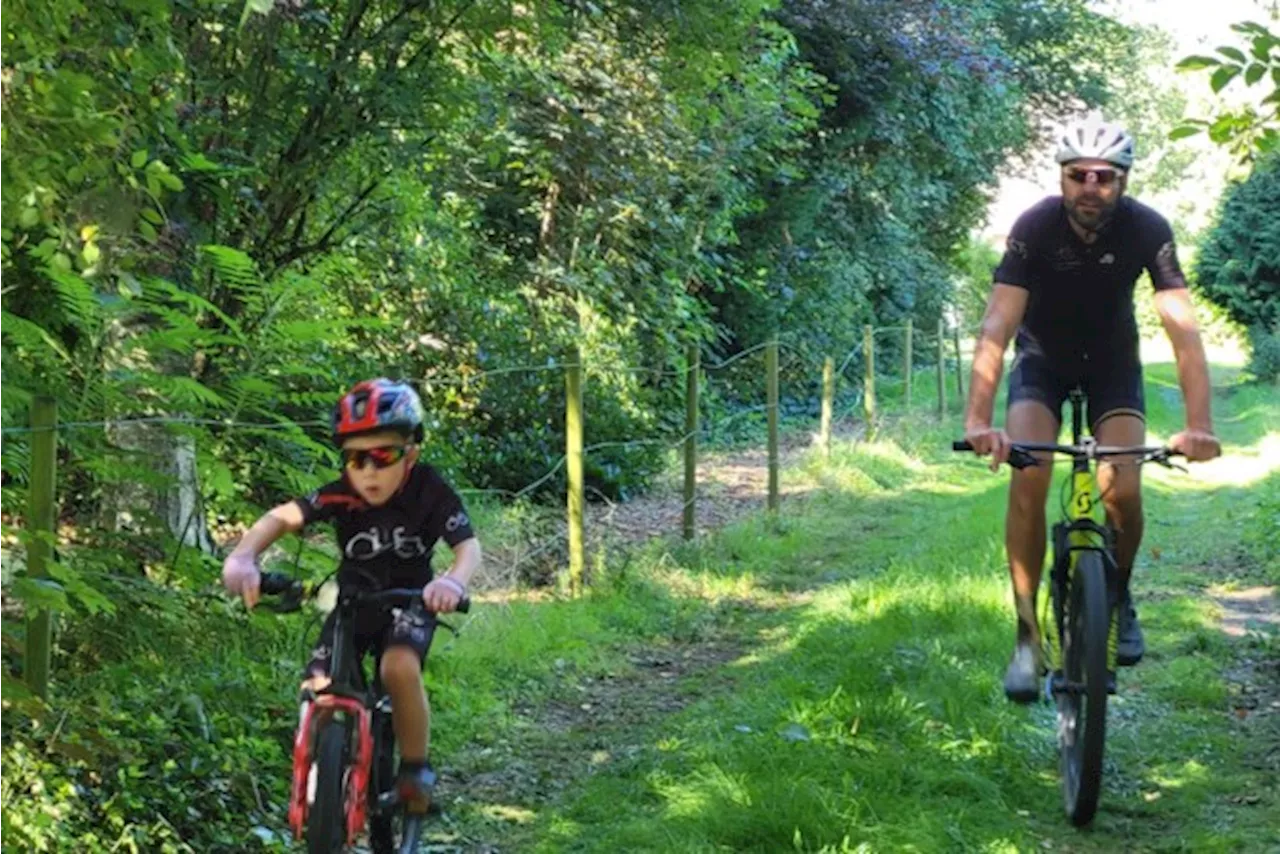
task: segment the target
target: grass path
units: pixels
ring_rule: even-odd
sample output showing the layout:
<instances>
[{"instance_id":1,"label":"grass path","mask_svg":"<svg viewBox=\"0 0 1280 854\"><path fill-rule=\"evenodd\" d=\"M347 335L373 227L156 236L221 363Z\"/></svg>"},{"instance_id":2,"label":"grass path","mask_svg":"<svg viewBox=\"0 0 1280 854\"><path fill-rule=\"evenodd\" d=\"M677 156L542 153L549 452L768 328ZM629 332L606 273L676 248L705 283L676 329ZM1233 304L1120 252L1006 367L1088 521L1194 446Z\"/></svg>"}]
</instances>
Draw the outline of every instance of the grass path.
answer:
<instances>
[{"instance_id":1,"label":"grass path","mask_svg":"<svg viewBox=\"0 0 1280 854\"><path fill-rule=\"evenodd\" d=\"M1280 651L1275 636L1228 637L1219 627L1220 607L1208 592L1275 582L1275 514L1280 501L1280 401L1273 389L1223 387L1215 406L1228 458L1185 475L1152 469L1147 482L1148 533L1135 578L1150 653L1140 668L1124 672L1109 714L1106 790L1092 830L1075 832L1061 815L1051 710L1007 705L998 684L1014 636L1000 531L1007 475L993 476L971 459L946 454L950 432L922 422L899 425L894 440L838 446L828 464L812 461L788 477L816 487L785 507L777 530L751 519L691 547L658 545L610 571L609 582L580 602L514 602L500 619L479 620L455 646L434 659L429 677L436 708L436 744L452 803L434 841L445 850L810 851L1261 851L1280 850ZM1168 437L1181 418L1172 370L1165 364L1150 371L1148 397L1153 437Z\"/></svg>"}]
</instances>

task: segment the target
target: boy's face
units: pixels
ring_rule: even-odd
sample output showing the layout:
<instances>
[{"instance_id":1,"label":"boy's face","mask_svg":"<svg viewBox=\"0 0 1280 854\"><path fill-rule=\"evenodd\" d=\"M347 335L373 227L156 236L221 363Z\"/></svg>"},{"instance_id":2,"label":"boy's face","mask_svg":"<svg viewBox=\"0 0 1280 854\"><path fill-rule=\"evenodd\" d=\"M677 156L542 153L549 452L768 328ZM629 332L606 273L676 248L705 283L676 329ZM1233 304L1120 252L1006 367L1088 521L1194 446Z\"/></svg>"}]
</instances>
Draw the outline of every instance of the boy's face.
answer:
<instances>
[{"instance_id":1,"label":"boy's face","mask_svg":"<svg viewBox=\"0 0 1280 854\"><path fill-rule=\"evenodd\" d=\"M407 469L416 462L417 448L408 443L405 437L393 430L346 439L342 444L344 471L349 482L361 498L371 506L381 506L391 499L402 483Z\"/></svg>"}]
</instances>

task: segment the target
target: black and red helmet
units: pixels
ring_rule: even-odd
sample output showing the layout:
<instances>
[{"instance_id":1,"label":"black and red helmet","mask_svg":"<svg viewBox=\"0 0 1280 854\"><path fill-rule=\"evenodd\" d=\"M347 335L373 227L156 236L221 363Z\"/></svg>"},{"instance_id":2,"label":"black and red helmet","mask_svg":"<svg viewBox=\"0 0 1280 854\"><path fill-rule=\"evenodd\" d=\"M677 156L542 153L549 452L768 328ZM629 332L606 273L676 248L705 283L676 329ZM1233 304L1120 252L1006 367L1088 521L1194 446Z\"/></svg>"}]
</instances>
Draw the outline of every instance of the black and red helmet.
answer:
<instances>
[{"instance_id":1,"label":"black and red helmet","mask_svg":"<svg viewBox=\"0 0 1280 854\"><path fill-rule=\"evenodd\" d=\"M357 436L387 430L399 432L416 442L423 441L423 409L419 396L410 385L383 378L377 378L358 383L340 399L334 409L331 421L333 438L336 443Z\"/></svg>"}]
</instances>

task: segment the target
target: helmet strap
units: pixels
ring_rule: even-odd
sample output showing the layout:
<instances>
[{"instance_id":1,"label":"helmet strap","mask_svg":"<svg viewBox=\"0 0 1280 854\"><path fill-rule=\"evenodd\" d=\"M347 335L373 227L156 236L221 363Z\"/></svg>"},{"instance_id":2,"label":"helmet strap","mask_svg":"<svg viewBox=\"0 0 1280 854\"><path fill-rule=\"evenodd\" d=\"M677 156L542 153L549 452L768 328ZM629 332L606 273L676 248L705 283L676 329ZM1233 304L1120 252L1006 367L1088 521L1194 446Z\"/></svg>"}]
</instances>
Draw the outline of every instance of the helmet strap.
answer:
<instances>
[{"instance_id":1,"label":"helmet strap","mask_svg":"<svg viewBox=\"0 0 1280 854\"><path fill-rule=\"evenodd\" d=\"M414 444L408 444L406 455L404 460L405 464L401 480L395 491L394 495L398 495L408 483L412 470L418 459L419 454L418 445Z\"/></svg>"}]
</instances>

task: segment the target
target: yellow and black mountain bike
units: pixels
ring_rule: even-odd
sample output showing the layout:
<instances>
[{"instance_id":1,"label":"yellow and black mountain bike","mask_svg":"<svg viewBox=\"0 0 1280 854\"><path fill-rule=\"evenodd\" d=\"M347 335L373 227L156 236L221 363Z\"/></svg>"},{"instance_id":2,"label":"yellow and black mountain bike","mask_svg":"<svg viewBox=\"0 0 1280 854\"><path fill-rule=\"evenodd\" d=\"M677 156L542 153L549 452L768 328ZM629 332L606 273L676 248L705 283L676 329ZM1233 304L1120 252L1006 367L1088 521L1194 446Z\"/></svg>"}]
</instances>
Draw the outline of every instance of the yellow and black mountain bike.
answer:
<instances>
[{"instance_id":1,"label":"yellow and black mountain bike","mask_svg":"<svg viewBox=\"0 0 1280 854\"><path fill-rule=\"evenodd\" d=\"M1098 445L1092 437L1082 436L1083 391L1075 388L1069 395L1072 417L1072 444L1013 443L1009 462L1015 469L1043 464L1034 454L1063 454L1072 460L1072 473L1063 491L1062 518L1052 529L1053 562L1045 608L1053 614L1051 624L1041 615L1040 623L1048 672L1045 685L1045 700L1056 703L1064 806L1072 822L1078 826L1089 824L1095 815L1101 790L1108 693L1115 692L1116 649L1118 636L1117 609L1119 590L1113 531L1105 524L1093 464L1104 459L1128 458L1123 464L1155 463L1175 469L1169 458L1176 453L1167 447L1111 447ZM973 451L968 442L953 442L954 451Z\"/></svg>"}]
</instances>

